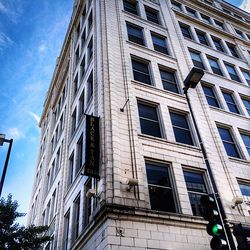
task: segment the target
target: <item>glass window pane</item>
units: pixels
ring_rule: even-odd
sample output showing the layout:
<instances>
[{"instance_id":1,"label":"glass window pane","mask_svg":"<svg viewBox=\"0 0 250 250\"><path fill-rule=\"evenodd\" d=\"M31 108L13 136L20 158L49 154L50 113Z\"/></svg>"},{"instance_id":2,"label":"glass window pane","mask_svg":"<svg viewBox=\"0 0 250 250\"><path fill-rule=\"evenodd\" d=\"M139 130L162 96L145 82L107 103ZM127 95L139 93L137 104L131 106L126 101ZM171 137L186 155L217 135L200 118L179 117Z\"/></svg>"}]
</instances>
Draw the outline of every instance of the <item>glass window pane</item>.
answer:
<instances>
[{"instance_id":1,"label":"glass window pane","mask_svg":"<svg viewBox=\"0 0 250 250\"><path fill-rule=\"evenodd\" d=\"M172 191L171 189L162 188L154 186L149 185L149 191L151 207L152 210L164 211L169 212L175 212L175 206Z\"/></svg>"},{"instance_id":2,"label":"glass window pane","mask_svg":"<svg viewBox=\"0 0 250 250\"><path fill-rule=\"evenodd\" d=\"M175 113L170 112L172 113L170 113L172 123L175 127L176 126L184 128L189 129L189 127L185 116Z\"/></svg>"},{"instance_id":3,"label":"glass window pane","mask_svg":"<svg viewBox=\"0 0 250 250\"><path fill-rule=\"evenodd\" d=\"M159 123L157 122L155 122L143 119L144 118L140 118L141 131L144 135L145 134L157 137L161 137L161 133Z\"/></svg>"},{"instance_id":4,"label":"glass window pane","mask_svg":"<svg viewBox=\"0 0 250 250\"><path fill-rule=\"evenodd\" d=\"M190 145L193 145L193 142L190 132L191 131L185 130L178 128L175 127L174 129L174 133L176 141L182 143Z\"/></svg>"},{"instance_id":5,"label":"glass window pane","mask_svg":"<svg viewBox=\"0 0 250 250\"><path fill-rule=\"evenodd\" d=\"M166 167L154 165L155 164L146 163L146 169L148 181L148 184L150 184L167 187L171 187L171 185L168 172L168 168Z\"/></svg>"},{"instance_id":6,"label":"glass window pane","mask_svg":"<svg viewBox=\"0 0 250 250\"><path fill-rule=\"evenodd\" d=\"M147 118L151 120L158 121L157 110L156 112L156 107L149 106L141 103L138 104L139 112L139 116L145 118Z\"/></svg>"},{"instance_id":7,"label":"glass window pane","mask_svg":"<svg viewBox=\"0 0 250 250\"><path fill-rule=\"evenodd\" d=\"M229 156L239 158L239 155L237 150L235 144L228 143L224 142L224 146L228 155Z\"/></svg>"},{"instance_id":8,"label":"glass window pane","mask_svg":"<svg viewBox=\"0 0 250 250\"><path fill-rule=\"evenodd\" d=\"M239 184L242 195L247 196L249 196L250 198L250 185L244 184Z\"/></svg>"},{"instance_id":9,"label":"glass window pane","mask_svg":"<svg viewBox=\"0 0 250 250\"><path fill-rule=\"evenodd\" d=\"M204 180L202 174L191 172L184 171L184 176L187 187L188 190L191 191L206 193L207 192Z\"/></svg>"}]
</instances>

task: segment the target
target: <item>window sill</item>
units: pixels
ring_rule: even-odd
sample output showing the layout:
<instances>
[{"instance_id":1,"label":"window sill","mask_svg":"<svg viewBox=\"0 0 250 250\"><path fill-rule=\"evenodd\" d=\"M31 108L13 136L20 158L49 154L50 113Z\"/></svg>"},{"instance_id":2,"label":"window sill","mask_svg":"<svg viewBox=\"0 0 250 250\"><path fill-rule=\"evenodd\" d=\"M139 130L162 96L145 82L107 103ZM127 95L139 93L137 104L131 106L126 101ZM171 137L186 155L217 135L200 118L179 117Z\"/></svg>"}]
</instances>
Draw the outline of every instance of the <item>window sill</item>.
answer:
<instances>
[{"instance_id":1,"label":"window sill","mask_svg":"<svg viewBox=\"0 0 250 250\"><path fill-rule=\"evenodd\" d=\"M183 143L169 141L165 138L161 138L148 135L144 134L138 133L138 137L142 139L151 141L164 144L168 144L173 145L179 148L183 148L195 151L195 152L199 151L200 153L201 149L199 147L187 144L183 144Z\"/></svg>"},{"instance_id":2,"label":"window sill","mask_svg":"<svg viewBox=\"0 0 250 250\"><path fill-rule=\"evenodd\" d=\"M241 158L237 158L229 156L228 157L231 162L233 162L243 164L247 166L248 168L249 166L250 160L243 159Z\"/></svg>"},{"instance_id":3,"label":"window sill","mask_svg":"<svg viewBox=\"0 0 250 250\"><path fill-rule=\"evenodd\" d=\"M166 94L171 95L174 97L180 98L184 100L186 104L186 100L185 96L179 93L172 92L164 89L157 88L157 87L153 85L145 84L145 83L134 80L131 81L131 82L139 87L147 88L151 90L151 91L154 90L163 94L166 95Z\"/></svg>"},{"instance_id":4,"label":"window sill","mask_svg":"<svg viewBox=\"0 0 250 250\"><path fill-rule=\"evenodd\" d=\"M162 57L168 58L172 60L176 61L178 60L171 55L165 54L156 50L149 48L143 45L141 45L137 43L133 42L129 40L126 40L127 43L134 46L141 48L141 49L149 51L149 52L157 54ZM147 60L147 59L145 60L149 62L151 60Z\"/></svg>"},{"instance_id":5,"label":"window sill","mask_svg":"<svg viewBox=\"0 0 250 250\"><path fill-rule=\"evenodd\" d=\"M215 111L225 113L229 115L231 115L235 116L239 118L239 117L248 121L250 120L250 117L244 116L243 114L239 114L228 111L221 108L217 108L209 105L210 108Z\"/></svg>"}]
</instances>

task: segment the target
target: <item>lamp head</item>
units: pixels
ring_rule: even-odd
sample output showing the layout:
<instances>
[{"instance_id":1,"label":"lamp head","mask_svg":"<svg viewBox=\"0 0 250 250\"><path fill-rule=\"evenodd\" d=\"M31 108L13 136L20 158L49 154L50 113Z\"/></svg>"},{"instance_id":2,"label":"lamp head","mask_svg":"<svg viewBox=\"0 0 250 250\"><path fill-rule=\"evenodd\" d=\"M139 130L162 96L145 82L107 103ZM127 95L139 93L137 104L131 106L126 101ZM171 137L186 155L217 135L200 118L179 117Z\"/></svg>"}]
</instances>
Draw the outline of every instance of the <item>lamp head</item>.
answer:
<instances>
[{"instance_id":1,"label":"lamp head","mask_svg":"<svg viewBox=\"0 0 250 250\"><path fill-rule=\"evenodd\" d=\"M204 71L203 70L199 68L193 67L188 75L184 81L185 88L187 89L191 88L195 88L203 76L204 75Z\"/></svg>"},{"instance_id":2,"label":"lamp head","mask_svg":"<svg viewBox=\"0 0 250 250\"><path fill-rule=\"evenodd\" d=\"M5 134L0 134L0 146L2 146L5 140Z\"/></svg>"}]
</instances>

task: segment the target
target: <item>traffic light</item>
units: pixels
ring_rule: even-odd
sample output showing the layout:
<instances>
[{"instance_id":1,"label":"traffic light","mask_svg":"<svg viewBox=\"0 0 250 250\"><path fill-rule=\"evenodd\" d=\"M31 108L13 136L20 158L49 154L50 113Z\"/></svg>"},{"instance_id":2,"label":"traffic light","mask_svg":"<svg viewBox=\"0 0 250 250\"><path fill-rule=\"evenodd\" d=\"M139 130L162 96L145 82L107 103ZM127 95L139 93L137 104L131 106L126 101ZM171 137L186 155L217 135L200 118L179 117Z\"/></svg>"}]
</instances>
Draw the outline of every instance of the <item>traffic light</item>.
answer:
<instances>
[{"instance_id":1,"label":"traffic light","mask_svg":"<svg viewBox=\"0 0 250 250\"><path fill-rule=\"evenodd\" d=\"M248 241L248 238L250 238L250 231L250 227L242 226L241 222L240 224L234 225L233 230L233 234L235 235L238 245L238 250L250 250L250 239Z\"/></svg>"},{"instance_id":2,"label":"traffic light","mask_svg":"<svg viewBox=\"0 0 250 250\"><path fill-rule=\"evenodd\" d=\"M225 239L225 234L223 229L222 222L219 215L219 210L217 206L216 202L213 196L214 195L202 195L200 201L201 204L203 208L203 218L209 222L207 225L207 233L213 237L210 243L210 246L212 250L226 250L228 249L228 245Z\"/></svg>"}]
</instances>

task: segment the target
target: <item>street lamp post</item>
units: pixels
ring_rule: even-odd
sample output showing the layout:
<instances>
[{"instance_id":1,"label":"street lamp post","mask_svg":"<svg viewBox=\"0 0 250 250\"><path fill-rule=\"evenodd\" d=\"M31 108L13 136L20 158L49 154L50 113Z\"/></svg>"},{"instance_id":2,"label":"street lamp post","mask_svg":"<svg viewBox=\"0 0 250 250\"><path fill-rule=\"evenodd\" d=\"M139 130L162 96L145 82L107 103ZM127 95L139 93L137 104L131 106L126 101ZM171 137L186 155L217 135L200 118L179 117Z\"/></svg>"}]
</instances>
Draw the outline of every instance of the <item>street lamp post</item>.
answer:
<instances>
[{"instance_id":1,"label":"street lamp post","mask_svg":"<svg viewBox=\"0 0 250 250\"><path fill-rule=\"evenodd\" d=\"M11 150L13 141L13 139L7 140L9 139L5 139L5 135L4 134L0 134L0 146L2 146L4 142L10 143L9 144L9 145L7 154L3 170L1 179L0 184L0 198L2 194L2 192L3 186L7 170L7 168L9 160Z\"/></svg>"},{"instance_id":2,"label":"street lamp post","mask_svg":"<svg viewBox=\"0 0 250 250\"><path fill-rule=\"evenodd\" d=\"M208 174L212 187L212 194L218 206L219 212L221 216L226 235L227 241L229 244L229 248L232 250L236 250L236 249L233 238L227 218L219 195L217 186L214 177L209 161L207 157L207 154L202 141L200 134L193 112L188 95L188 89L191 88L195 88L203 76L205 72L201 69L194 67L193 67L188 75L184 81L185 88L184 86L183 90L186 97L191 116L193 121L199 142L200 147L203 155L208 172Z\"/></svg>"}]
</instances>

